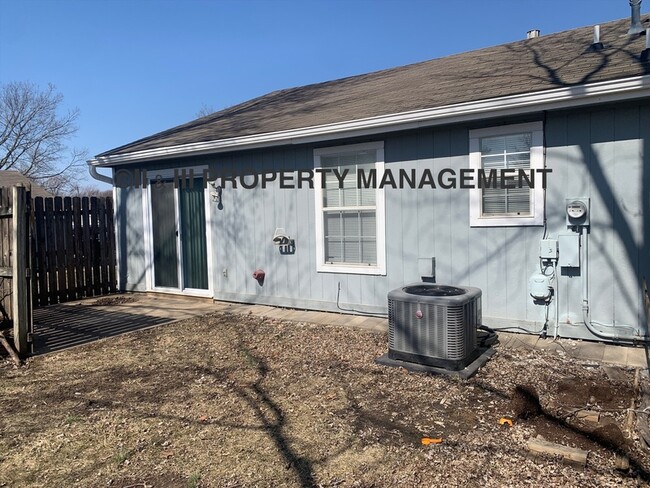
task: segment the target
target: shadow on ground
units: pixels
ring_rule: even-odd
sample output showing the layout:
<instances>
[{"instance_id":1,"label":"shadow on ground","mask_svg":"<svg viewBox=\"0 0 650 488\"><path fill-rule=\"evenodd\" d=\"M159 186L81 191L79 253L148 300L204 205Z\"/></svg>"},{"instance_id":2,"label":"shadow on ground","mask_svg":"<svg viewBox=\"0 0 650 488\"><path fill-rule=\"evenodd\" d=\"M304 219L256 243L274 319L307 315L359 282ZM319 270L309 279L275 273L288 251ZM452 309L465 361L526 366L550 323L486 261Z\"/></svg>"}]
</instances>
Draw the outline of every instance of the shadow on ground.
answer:
<instances>
[{"instance_id":1,"label":"shadow on ground","mask_svg":"<svg viewBox=\"0 0 650 488\"><path fill-rule=\"evenodd\" d=\"M61 350L71 347L114 336L174 321L172 318L116 311L84 305L55 305L34 310L34 355L38 355Z\"/></svg>"}]
</instances>

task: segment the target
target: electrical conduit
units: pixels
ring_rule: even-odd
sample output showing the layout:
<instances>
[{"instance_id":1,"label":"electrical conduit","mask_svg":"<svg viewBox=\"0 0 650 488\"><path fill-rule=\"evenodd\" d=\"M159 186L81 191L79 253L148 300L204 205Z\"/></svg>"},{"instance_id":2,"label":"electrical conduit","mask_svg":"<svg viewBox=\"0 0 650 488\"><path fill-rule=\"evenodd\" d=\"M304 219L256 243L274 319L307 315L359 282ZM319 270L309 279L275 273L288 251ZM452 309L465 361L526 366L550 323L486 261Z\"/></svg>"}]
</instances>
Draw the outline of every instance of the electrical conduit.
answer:
<instances>
[{"instance_id":1,"label":"electrical conduit","mask_svg":"<svg viewBox=\"0 0 650 488\"><path fill-rule=\"evenodd\" d=\"M650 338L636 335L636 328L629 325L607 324L591 321L588 293L588 233L585 226L580 227L580 246L582 269L582 311L584 324L591 333L600 338L617 341L640 342L650 342ZM596 329L593 325L612 330L610 331L604 331ZM626 332L623 336L620 334Z\"/></svg>"}]
</instances>

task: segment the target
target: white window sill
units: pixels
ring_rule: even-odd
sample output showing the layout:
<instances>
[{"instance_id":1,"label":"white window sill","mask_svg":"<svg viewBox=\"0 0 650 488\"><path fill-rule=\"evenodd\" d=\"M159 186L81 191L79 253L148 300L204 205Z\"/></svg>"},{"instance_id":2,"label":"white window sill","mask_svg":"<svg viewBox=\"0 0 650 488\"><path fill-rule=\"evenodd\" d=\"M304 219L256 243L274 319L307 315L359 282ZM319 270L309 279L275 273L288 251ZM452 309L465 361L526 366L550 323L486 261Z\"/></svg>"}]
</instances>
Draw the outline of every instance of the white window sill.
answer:
<instances>
[{"instance_id":1,"label":"white window sill","mask_svg":"<svg viewBox=\"0 0 650 488\"><path fill-rule=\"evenodd\" d=\"M543 226L543 218L540 214L538 216L528 217L515 217L511 216L495 217L484 217L474 218L470 217L470 227L492 227L515 226Z\"/></svg>"},{"instance_id":2,"label":"white window sill","mask_svg":"<svg viewBox=\"0 0 650 488\"><path fill-rule=\"evenodd\" d=\"M317 266L317 272L324 273L358 274L361 275L386 275L386 270L377 266L357 265L349 265L327 264L322 264Z\"/></svg>"}]
</instances>

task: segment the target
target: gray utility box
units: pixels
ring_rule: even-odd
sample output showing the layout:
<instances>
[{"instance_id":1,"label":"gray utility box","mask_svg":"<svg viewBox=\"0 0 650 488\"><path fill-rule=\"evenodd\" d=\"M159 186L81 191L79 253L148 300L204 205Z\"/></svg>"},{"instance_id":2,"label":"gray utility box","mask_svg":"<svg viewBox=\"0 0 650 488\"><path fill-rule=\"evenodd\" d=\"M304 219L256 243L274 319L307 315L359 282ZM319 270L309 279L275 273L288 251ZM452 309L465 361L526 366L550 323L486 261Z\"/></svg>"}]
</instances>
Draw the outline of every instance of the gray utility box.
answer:
<instances>
[{"instance_id":1,"label":"gray utility box","mask_svg":"<svg viewBox=\"0 0 650 488\"><path fill-rule=\"evenodd\" d=\"M389 321L389 345L388 358L456 370L462 369L479 356L477 345L477 329L481 324L482 319L481 302L482 293L480 289L471 287L456 287L425 283L416 283L390 291L388 297Z\"/></svg>"},{"instance_id":2,"label":"gray utility box","mask_svg":"<svg viewBox=\"0 0 650 488\"><path fill-rule=\"evenodd\" d=\"M554 239L545 239L540 241L540 246L539 257L542 259L549 259L554 260L558 258L558 241Z\"/></svg>"},{"instance_id":3,"label":"gray utility box","mask_svg":"<svg viewBox=\"0 0 650 488\"><path fill-rule=\"evenodd\" d=\"M580 268L580 243L578 234L572 234L568 235L558 235L559 247L559 266L566 268Z\"/></svg>"}]
</instances>

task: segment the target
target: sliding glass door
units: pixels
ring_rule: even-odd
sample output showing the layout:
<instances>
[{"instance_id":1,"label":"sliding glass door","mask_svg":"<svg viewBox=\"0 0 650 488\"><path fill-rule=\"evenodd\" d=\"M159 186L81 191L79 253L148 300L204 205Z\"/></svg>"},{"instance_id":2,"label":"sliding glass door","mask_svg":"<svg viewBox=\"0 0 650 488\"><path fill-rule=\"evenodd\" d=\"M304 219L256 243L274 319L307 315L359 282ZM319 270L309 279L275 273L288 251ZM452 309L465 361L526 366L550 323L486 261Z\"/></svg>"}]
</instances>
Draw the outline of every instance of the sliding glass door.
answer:
<instances>
[{"instance_id":1,"label":"sliding glass door","mask_svg":"<svg viewBox=\"0 0 650 488\"><path fill-rule=\"evenodd\" d=\"M170 182L150 185L153 277L153 288L165 289L205 291L209 289L205 202L204 189L200 180L195 180L193 186L177 188Z\"/></svg>"},{"instance_id":2,"label":"sliding glass door","mask_svg":"<svg viewBox=\"0 0 650 488\"><path fill-rule=\"evenodd\" d=\"M179 288L178 269L179 264L178 255L178 231L176 213L175 190L171 184L153 185L151 189L151 206L153 245L154 287L165 288Z\"/></svg>"}]
</instances>

